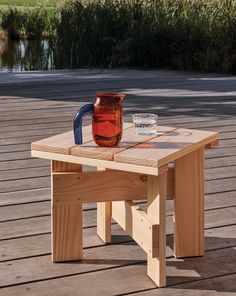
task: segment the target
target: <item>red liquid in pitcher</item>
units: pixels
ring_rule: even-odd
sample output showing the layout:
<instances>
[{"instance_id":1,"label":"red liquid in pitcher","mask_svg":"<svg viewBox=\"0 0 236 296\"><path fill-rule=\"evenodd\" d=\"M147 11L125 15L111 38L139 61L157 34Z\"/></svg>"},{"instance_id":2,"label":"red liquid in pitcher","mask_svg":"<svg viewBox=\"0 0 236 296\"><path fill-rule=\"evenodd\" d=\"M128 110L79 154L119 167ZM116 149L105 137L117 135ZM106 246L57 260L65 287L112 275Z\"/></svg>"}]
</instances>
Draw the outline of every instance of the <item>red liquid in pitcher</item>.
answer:
<instances>
[{"instance_id":1,"label":"red liquid in pitcher","mask_svg":"<svg viewBox=\"0 0 236 296\"><path fill-rule=\"evenodd\" d=\"M95 101L94 108L92 130L93 128L93 137L95 142L100 146L114 146L118 144L121 139L122 135L122 110L121 101L116 98L106 97L102 97L100 98L96 98Z\"/></svg>"}]
</instances>

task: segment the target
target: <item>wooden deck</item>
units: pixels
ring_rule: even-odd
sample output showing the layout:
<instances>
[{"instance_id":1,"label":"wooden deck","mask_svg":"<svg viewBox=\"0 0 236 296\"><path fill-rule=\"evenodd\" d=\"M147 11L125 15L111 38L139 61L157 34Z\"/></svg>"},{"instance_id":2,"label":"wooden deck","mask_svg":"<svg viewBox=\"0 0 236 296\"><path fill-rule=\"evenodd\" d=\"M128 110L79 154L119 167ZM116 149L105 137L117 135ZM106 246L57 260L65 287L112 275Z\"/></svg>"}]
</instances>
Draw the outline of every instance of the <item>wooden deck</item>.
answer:
<instances>
[{"instance_id":1,"label":"wooden deck","mask_svg":"<svg viewBox=\"0 0 236 296\"><path fill-rule=\"evenodd\" d=\"M155 295L194 295L236 295L236 77L162 71L113 70L100 71L64 71L17 73L0 73L0 253L0 295L8 296L29 295L127 295L132 294L144 296ZM220 146L216 149L206 152L206 202L205 206L206 252L204 258L175 259L172 254L172 212L171 201L168 201L167 224L167 288L158 289L146 275L146 254L114 222L112 226L113 243L105 246L96 235L96 204L87 204L84 209L84 258L83 262L52 263L50 256L50 174L49 161L30 158L30 142L71 129L73 117L76 110L92 98L97 90L121 91L127 94L124 103L125 120L130 121L132 112L153 112L159 114L159 124L182 127L211 130L220 132L221 139Z\"/></svg>"}]
</instances>

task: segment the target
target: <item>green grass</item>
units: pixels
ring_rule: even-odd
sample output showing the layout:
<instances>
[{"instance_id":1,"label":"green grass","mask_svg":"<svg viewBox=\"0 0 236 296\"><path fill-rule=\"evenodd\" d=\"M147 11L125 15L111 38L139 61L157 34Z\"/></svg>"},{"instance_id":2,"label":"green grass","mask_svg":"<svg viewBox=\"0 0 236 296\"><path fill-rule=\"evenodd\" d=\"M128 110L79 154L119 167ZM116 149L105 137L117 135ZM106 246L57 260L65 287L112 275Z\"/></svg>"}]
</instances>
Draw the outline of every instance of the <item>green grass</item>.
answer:
<instances>
[{"instance_id":1,"label":"green grass","mask_svg":"<svg viewBox=\"0 0 236 296\"><path fill-rule=\"evenodd\" d=\"M43 1L31 0L0 0L0 6L20 6L33 7L38 5L38 3L43 2L45 2L46 6L51 6L49 7L55 6L60 1L54 0Z\"/></svg>"},{"instance_id":2,"label":"green grass","mask_svg":"<svg viewBox=\"0 0 236 296\"><path fill-rule=\"evenodd\" d=\"M39 3L44 3L45 8L49 9L53 9L55 7L60 3L64 1L62 0L0 0L0 13L1 11L5 11L10 7L15 7L20 10L24 8L24 7L31 8L37 7L41 4Z\"/></svg>"}]
</instances>

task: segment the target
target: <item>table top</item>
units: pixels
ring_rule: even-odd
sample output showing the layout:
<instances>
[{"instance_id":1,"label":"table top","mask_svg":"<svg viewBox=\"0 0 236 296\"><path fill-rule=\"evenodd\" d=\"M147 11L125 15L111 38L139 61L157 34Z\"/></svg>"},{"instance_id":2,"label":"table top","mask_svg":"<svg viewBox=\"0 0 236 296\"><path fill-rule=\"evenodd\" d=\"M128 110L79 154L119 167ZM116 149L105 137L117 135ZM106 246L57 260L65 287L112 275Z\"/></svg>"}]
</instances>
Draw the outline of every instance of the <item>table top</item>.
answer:
<instances>
[{"instance_id":1,"label":"table top","mask_svg":"<svg viewBox=\"0 0 236 296\"><path fill-rule=\"evenodd\" d=\"M123 135L120 143L114 147L100 147L96 145L92 138L92 130L91 125L83 128L83 145L74 145L74 139L73 132L71 131L31 143L32 156L61 161L98 166L106 168L151 174L156 175L160 174L160 169L169 163L189 153L202 147L211 148L218 144L219 136L217 132L179 128L175 127L158 126L156 135L136 135L133 124L128 123L124 123Z\"/></svg>"}]
</instances>

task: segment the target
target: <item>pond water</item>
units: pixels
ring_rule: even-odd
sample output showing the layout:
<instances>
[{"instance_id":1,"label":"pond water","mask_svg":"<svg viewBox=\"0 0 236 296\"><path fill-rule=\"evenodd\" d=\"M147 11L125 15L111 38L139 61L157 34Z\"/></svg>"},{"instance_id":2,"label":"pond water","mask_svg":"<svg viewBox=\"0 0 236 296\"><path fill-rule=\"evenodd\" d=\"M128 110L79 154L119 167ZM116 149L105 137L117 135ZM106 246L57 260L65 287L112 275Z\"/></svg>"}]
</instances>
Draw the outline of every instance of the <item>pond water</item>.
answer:
<instances>
[{"instance_id":1,"label":"pond water","mask_svg":"<svg viewBox=\"0 0 236 296\"><path fill-rule=\"evenodd\" d=\"M55 66L53 50L53 42L49 40L25 40L21 41L1 40L0 38L0 71L19 71L42 70L51 70L56 68Z\"/></svg>"}]
</instances>

